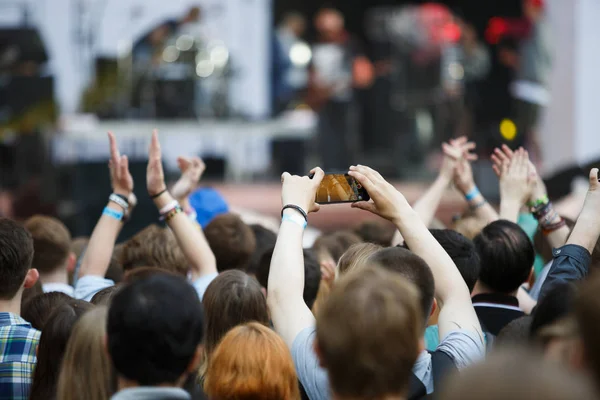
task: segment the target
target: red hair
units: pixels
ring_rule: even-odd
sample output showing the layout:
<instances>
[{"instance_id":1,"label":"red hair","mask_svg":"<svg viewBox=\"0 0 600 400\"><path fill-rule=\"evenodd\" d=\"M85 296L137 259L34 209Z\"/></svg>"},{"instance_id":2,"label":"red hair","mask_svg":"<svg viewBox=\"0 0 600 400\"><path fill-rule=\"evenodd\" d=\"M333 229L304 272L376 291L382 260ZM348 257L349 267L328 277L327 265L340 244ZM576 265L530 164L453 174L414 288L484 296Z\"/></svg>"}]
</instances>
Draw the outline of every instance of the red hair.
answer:
<instances>
[{"instance_id":1,"label":"red hair","mask_svg":"<svg viewBox=\"0 0 600 400\"><path fill-rule=\"evenodd\" d=\"M256 400L263 399L296 400L300 399L298 381L291 355L285 343L277 334L267 327L256 322L252 322L247 324L238 326L227 333L212 353L207 372L204 387L205 392L211 399L228 400Z\"/></svg>"}]
</instances>

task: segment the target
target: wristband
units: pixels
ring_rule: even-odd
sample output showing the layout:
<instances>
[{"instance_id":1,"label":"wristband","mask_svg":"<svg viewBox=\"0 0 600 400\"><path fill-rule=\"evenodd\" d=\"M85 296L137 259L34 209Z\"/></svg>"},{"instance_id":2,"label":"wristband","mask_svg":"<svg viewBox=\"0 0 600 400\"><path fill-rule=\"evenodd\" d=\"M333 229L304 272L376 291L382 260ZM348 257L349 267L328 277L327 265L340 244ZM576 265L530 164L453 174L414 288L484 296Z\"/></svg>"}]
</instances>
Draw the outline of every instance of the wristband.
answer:
<instances>
[{"instance_id":1,"label":"wristband","mask_svg":"<svg viewBox=\"0 0 600 400\"><path fill-rule=\"evenodd\" d=\"M473 212L474 211L484 206L488 202L484 199L479 202L475 204L471 205L470 204L470 208Z\"/></svg>"},{"instance_id":2,"label":"wristband","mask_svg":"<svg viewBox=\"0 0 600 400\"><path fill-rule=\"evenodd\" d=\"M531 208L536 208L545 205L549 203L549 199L547 195L545 195L533 201L528 202L528 206Z\"/></svg>"},{"instance_id":3,"label":"wristband","mask_svg":"<svg viewBox=\"0 0 600 400\"><path fill-rule=\"evenodd\" d=\"M127 211L129 207L129 203L120 196L114 193L109 196L109 201L114 203L120 206L125 211Z\"/></svg>"},{"instance_id":4,"label":"wristband","mask_svg":"<svg viewBox=\"0 0 600 400\"><path fill-rule=\"evenodd\" d=\"M306 223L308 221L308 217L306 212L300 207L296 205L292 204L286 204L282 209L281 213L282 219L284 215L284 211L289 208L289 209L293 209L299 212L303 217Z\"/></svg>"},{"instance_id":5,"label":"wristband","mask_svg":"<svg viewBox=\"0 0 600 400\"><path fill-rule=\"evenodd\" d=\"M122 221L124 213L112 209L108 207L105 207L103 211L103 215L105 215L115 219L119 221Z\"/></svg>"},{"instance_id":6,"label":"wristband","mask_svg":"<svg viewBox=\"0 0 600 400\"><path fill-rule=\"evenodd\" d=\"M167 191L166 187L165 189L154 195L151 195L150 197L151 199L155 199L157 198L166 192L167 192Z\"/></svg>"},{"instance_id":7,"label":"wristband","mask_svg":"<svg viewBox=\"0 0 600 400\"><path fill-rule=\"evenodd\" d=\"M170 220L178 214L183 212L183 208L182 210L181 206L177 205L176 207L171 210L167 213L161 216L160 218L161 222L163 220L166 222L170 221Z\"/></svg>"},{"instance_id":8,"label":"wristband","mask_svg":"<svg viewBox=\"0 0 600 400\"><path fill-rule=\"evenodd\" d=\"M284 215L282 218L282 222L284 221L288 221L293 223L302 227L302 229L306 228L307 224L307 221L303 220L305 219L299 215L294 214L292 215Z\"/></svg>"},{"instance_id":9,"label":"wristband","mask_svg":"<svg viewBox=\"0 0 600 400\"><path fill-rule=\"evenodd\" d=\"M168 213L172 210L179 206L179 204L177 200L173 200L159 210L159 214L162 215L164 215Z\"/></svg>"},{"instance_id":10,"label":"wristband","mask_svg":"<svg viewBox=\"0 0 600 400\"><path fill-rule=\"evenodd\" d=\"M469 201L473 200L475 198L479 195L481 194L478 188L475 186L470 192L465 195L466 200Z\"/></svg>"}]
</instances>

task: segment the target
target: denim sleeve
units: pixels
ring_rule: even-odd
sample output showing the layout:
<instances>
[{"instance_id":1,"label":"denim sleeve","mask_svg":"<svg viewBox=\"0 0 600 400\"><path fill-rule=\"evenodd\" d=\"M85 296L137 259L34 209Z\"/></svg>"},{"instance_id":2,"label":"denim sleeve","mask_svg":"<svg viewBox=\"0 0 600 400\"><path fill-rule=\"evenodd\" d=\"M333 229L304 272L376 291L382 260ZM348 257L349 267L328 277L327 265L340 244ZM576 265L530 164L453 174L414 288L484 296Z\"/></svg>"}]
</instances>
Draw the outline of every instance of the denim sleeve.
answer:
<instances>
[{"instance_id":1,"label":"denim sleeve","mask_svg":"<svg viewBox=\"0 0 600 400\"><path fill-rule=\"evenodd\" d=\"M557 285L582 280L587 276L591 260L591 256L588 250L578 245L566 245L553 251L554 259L550 270L541 290L539 298L542 299L551 289Z\"/></svg>"}]
</instances>

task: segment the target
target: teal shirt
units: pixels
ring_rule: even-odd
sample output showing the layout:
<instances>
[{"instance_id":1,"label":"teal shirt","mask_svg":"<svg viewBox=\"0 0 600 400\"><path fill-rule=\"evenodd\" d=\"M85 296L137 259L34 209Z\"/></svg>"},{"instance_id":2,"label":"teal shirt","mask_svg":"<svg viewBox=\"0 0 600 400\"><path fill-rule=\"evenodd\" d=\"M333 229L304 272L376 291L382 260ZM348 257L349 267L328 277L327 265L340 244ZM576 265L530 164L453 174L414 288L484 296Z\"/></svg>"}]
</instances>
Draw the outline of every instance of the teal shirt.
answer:
<instances>
[{"instance_id":1,"label":"teal shirt","mask_svg":"<svg viewBox=\"0 0 600 400\"><path fill-rule=\"evenodd\" d=\"M425 346L426 350L431 351L433 351L432 352L436 350L439 344L439 332L438 327L437 325L433 325L428 327L427 326L425 333Z\"/></svg>"}]
</instances>

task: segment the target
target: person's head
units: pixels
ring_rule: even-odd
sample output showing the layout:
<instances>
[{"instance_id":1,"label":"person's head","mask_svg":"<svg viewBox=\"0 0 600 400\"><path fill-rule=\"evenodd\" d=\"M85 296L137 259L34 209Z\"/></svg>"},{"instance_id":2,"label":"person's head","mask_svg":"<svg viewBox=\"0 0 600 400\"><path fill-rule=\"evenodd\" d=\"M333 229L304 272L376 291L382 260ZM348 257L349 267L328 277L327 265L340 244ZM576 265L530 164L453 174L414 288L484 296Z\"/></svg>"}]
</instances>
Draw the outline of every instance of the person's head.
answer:
<instances>
[{"instance_id":1,"label":"person's head","mask_svg":"<svg viewBox=\"0 0 600 400\"><path fill-rule=\"evenodd\" d=\"M156 225L150 225L128 240L123 246L120 257L121 264L125 272L132 270L139 267L156 267L168 270L176 273L186 278L189 270L189 264L182 252L174 236L170 230L162 228Z\"/></svg>"},{"instance_id":2,"label":"person's head","mask_svg":"<svg viewBox=\"0 0 600 400\"><path fill-rule=\"evenodd\" d=\"M81 400L84 393L87 400L107 400L112 394L112 370L109 359L104 347L104 340L106 332L107 307L97 307L85 313L75 325L68 341L59 376L57 390L57 398L61 400Z\"/></svg>"},{"instance_id":3,"label":"person's head","mask_svg":"<svg viewBox=\"0 0 600 400\"><path fill-rule=\"evenodd\" d=\"M125 274L124 278L123 283L131 283L135 281L140 280L146 279L153 276L166 274L176 276L180 276L180 275L172 271L161 268L153 267L137 267L137 268L130 270Z\"/></svg>"},{"instance_id":4,"label":"person's head","mask_svg":"<svg viewBox=\"0 0 600 400\"><path fill-rule=\"evenodd\" d=\"M314 24L317 31L324 40L335 40L344 30L344 26L345 24L343 15L338 10L331 8L322 8L317 14L314 20Z\"/></svg>"},{"instance_id":5,"label":"person's head","mask_svg":"<svg viewBox=\"0 0 600 400\"><path fill-rule=\"evenodd\" d=\"M446 229L432 229L431 232L434 237L440 244L452 259L457 267L460 273L468 287L471 293L479 276L481 266L478 253L472 241L468 239L460 233Z\"/></svg>"},{"instance_id":6,"label":"person's head","mask_svg":"<svg viewBox=\"0 0 600 400\"><path fill-rule=\"evenodd\" d=\"M420 328L425 330L425 324L434 310L434 301L435 287L433 275L427 263L420 257L405 248L396 247L385 248L371 255L367 261L367 265L372 264L376 264L392 272L397 273L417 287L419 294L420 303L424 325Z\"/></svg>"},{"instance_id":7,"label":"person's head","mask_svg":"<svg viewBox=\"0 0 600 400\"><path fill-rule=\"evenodd\" d=\"M304 262L304 277L305 279L303 297L306 304L311 310L314 303L318 292L321 279L321 270L316 257L312 250L303 250ZM273 248L271 250L265 253L261 259L258 270L256 272L256 278L262 287L268 290L268 280L273 252Z\"/></svg>"},{"instance_id":8,"label":"person's head","mask_svg":"<svg viewBox=\"0 0 600 400\"><path fill-rule=\"evenodd\" d=\"M362 241L360 237L351 231L339 231L322 235L315 240L312 248L319 262L328 261L330 260L337 263L341 257L349 248L349 247Z\"/></svg>"},{"instance_id":9,"label":"person's head","mask_svg":"<svg viewBox=\"0 0 600 400\"><path fill-rule=\"evenodd\" d=\"M360 398L383 398L387 396L406 394L413 366L423 346L423 323L418 291L413 285L400 275L373 264L347 274L334 286L327 301L323 304L317 316L315 349L321 363L328 372L332 392L341 397Z\"/></svg>"},{"instance_id":10,"label":"person's head","mask_svg":"<svg viewBox=\"0 0 600 400\"><path fill-rule=\"evenodd\" d=\"M303 15L297 12L289 12L283 17L282 22L282 26L288 29L293 33L296 38L302 37L305 32L306 28L306 20Z\"/></svg>"},{"instance_id":11,"label":"person's head","mask_svg":"<svg viewBox=\"0 0 600 400\"><path fill-rule=\"evenodd\" d=\"M395 226L387 221L377 220L370 220L372 221L367 221L361 224L355 229L355 233L361 238L363 242L372 243L385 247L390 246L396 230Z\"/></svg>"},{"instance_id":12,"label":"person's head","mask_svg":"<svg viewBox=\"0 0 600 400\"><path fill-rule=\"evenodd\" d=\"M63 304L70 302L72 298L66 294L61 292L50 292L48 293L43 293L34 297L23 303L21 317L32 325L33 328L42 331L46 322L53 311Z\"/></svg>"},{"instance_id":13,"label":"person's head","mask_svg":"<svg viewBox=\"0 0 600 400\"><path fill-rule=\"evenodd\" d=\"M532 21L537 21L544 13L546 0L523 0L523 11L525 16Z\"/></svg>"},{"instance_id":14,"label":"person's head","mask_svg":"<svg viewBox=\"0 0 600 400\"><path fill-rule=\"evenodd\" d=\"M21 295L23 288L30 288L35 284L39 277L38 271L31 268L34 253L33 240L31 234L21 225L9 219L0 217L0 300L13 300L17 295Z\"/></svg>"},{"instance_id":15,"label":"person's head","mask_svg":"<svg viewBox=\"0 0 600 400\"><path fill-rule=\"evenodd\" d=\"M30 400L45 400L57 398L57 386L60 369L64 354L75 323L88 311L95 307L86 301L73 299L56 308L49 317L44 326L37 351L37 361L30 393Z\"/></svg>"},{"instance_id":16,"label":"person's head","mask_svg":"<svg viewBox=\"0 0 600 400\"><path fill-rule=\"evenodd\" d=\"M252 230L238 215L231 213L216 216L204 229L204 233L217 262L217 268L219 272L234 269L245 270L251 258L256 246L256 240Z\"/></svg>"},{"instance_id":17,"label":"person's head","mask_svg":"<svg viewBox=\"0 0 600 400\"><path fill-rule=\"evenodd\" d=\"M495 349L499 348L514 347L518 346L527 347L530 343L530 330L533 317L529 315L525 315L512 321L503 328L498 335L497 339L494 343Z\"/></svg>"},{"instance_id":18,"label":"person's head","mask_svg":"<svg viewBox=\"0 0 600 400\"><path fill-rule=\"evenodd\" d=\"M298 381L291 355L286 345L279 335L260 323L253 322L238 326L228 332L213 352L206 377L204 387L206 393L210 398L222 400L241 400L264 399L295 400L300 398Z\"/></svg>"},{"instance_id":19,"label":"person's head","mask_svg":"<svg viewBox=\"0 0 600 400\"><path fill-rule=\"evenodd\" d=\"M121 263L121 259L122 253L124 247L123 243L115 246L108 268L105 274L105 278L111 280L116 283L120 283L124 278L125 273L123 267Z\"/></svg>"},{"instance_id":20,"label":"person's head","mask_svg":"<svg viewBox=\"0 0 600 400\"><path fill-rule=\"evenodd\" d=\"M227 332L236 326L247 322L256 321L262 324L268 325L270 321L265 297L258 282L240 270L231 270L219 274L210 284L205 292L202 302L204 310L205 324L205 350L209 357L219 342Z\"/></svg>"},{"instance_id":21,"label":"person's head","mask_svg":"<svg viewBox=\"0 0 600 400\"><path fill-rule=\"evenodd\" d=\"M97 306L109 306L113 296L120 290L121 286L119 285L114 285L101 290L96 293L91 299L90 303L91 303Z\"/></svg>"},{"instance_id":22,"label":"person's head","mask_svg":"<svg viewBox=\"0 0 600 400\"><path fill-rule=\"evenodd\" d=\"M507 399L516 400L542 399L547 400L569 400L574 399L591 400L596 398L593 390L588 381L557 363L544 362L539 355L531 354L521 348L502 351L489 355L485 362L471 366L448 379L440 392L439 400L503 400Z\"/></svg>"},{"instance_id":23,"label":"person's head","mask_svg":"<svg viewBox=\"0 0 600 400\"><path fill-rule=\"evenodd\" d=\"M483 229L487 224L485 220L478 218L474 215L470 214L466 214L455 219L451 225L451 229L461 234L467 238L473 240Z\"/></svg>"},{"instance_id":24,"label":"person's head","mask_svg":"<svg viewBox=\"0 0 600 400\"><path fill-rule=\"evenodd\" d=\"M184 278L166 274L161 274L127 284L113 297L109 310L107 324L107 350L119 378L143 386L174 385L180 386L189 375L195 372L199 365L202 351L203 327L203 311L196 291Z\"/></svg>"},{"instance_id":25,"label":"person's head","mask_svg":"<svg viewBox=\"0 0 600 400\"><path fill-rule=\"evenodd\" d=\"M268 251L272 251L275 246L277 238L277 235L272 231L259 224L250 225L255 237L255 248L246 269L246 272L251 275L255 276L262 256Z\"/></svg>"},{"instance_id":26,"label":"person's head","mask_svg":"<svg viewBox=\"0 0 600 400\"><path fill-rule=\"evenodd\" d=\"M487 225L473 241L479 254L481 265L479 280L485 287L493 292L505 294L513 294L528 279L534 262L535 252L532 244L527 235L517 224L504 220L499 220Z\"/></svg>"},{"instance_id":27,"label":"person's head","mask_svg":"<svg viewBox=\"0 0 600 400\"><path fill-rule=\"evenodd\" d=\"M369 257L383 248L383 247L377 244L365 242L367 243L360 243L352 245L340 258L336 268L336 279L354 270L358 266L363 265Z\"/></svg>"},{"instance_id":28,"label":"person's head","mask_svg":"<svg viewBox=\"0 0 600 400\"><path fill-rule=\"evenodd\" d=\"M71 236L68 230L64 224L56 218L41 215L37 215L28 219L23 226L31 233L34 244L34 255L32 263L32 267L37 269L42 276L53 273L59 270L70 272L74 270L76 262L75 256L71 251Z\"/></svg>"}]
</instances>

